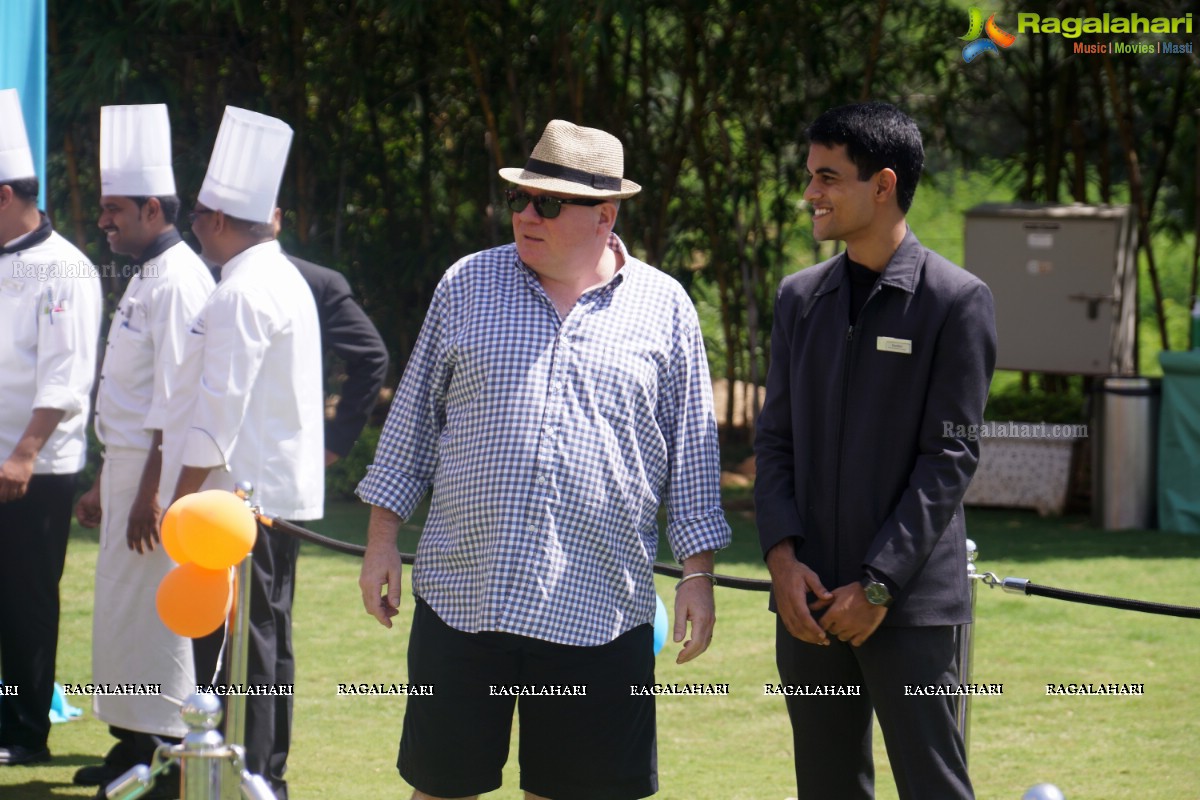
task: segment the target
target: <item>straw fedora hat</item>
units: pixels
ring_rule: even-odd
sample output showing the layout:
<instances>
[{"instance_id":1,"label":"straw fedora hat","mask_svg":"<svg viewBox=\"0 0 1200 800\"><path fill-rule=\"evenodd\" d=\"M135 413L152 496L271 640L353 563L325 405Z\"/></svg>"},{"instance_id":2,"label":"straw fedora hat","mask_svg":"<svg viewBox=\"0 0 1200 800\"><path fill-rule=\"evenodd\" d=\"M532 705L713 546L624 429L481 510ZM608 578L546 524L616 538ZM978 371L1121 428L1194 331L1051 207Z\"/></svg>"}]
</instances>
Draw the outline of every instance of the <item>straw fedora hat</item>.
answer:
<instances>
[{"instance_id":1,"label":"straw fedora hat","mask_svg":"<svg viewBox=\"0 0 1200 800\"><path fill-rule=\"evenodd\" d=\"M564 120L552 120L547 126L524 167L499 169L499 175L505 180L518 185L545 191L584 197L611 199L624 199L641 192L641 186L623 177L623 147L617 138L602 130L577 126Z\"/></svg>"}]
</instances>

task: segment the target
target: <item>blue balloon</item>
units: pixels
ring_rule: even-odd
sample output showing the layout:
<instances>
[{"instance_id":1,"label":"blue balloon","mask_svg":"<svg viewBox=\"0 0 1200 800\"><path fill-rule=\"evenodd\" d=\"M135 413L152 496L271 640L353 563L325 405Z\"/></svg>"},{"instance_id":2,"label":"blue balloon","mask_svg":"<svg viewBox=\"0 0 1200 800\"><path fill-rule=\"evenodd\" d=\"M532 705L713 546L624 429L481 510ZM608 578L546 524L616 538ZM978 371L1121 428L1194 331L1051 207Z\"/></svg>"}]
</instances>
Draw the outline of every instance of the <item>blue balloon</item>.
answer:
<instances>
[{"instance_id":1,"label":"blue balloon","mask_svg":"<svg viewBox=\"0 0 1200 800\"><path fill-rule=\"evenodd\" d=\"M657 656L663 648L667 639L669 625L667 612L664 604L661 598L656 593L656 610L654 624L653 652Z\"/></svg>"}]
</instances>

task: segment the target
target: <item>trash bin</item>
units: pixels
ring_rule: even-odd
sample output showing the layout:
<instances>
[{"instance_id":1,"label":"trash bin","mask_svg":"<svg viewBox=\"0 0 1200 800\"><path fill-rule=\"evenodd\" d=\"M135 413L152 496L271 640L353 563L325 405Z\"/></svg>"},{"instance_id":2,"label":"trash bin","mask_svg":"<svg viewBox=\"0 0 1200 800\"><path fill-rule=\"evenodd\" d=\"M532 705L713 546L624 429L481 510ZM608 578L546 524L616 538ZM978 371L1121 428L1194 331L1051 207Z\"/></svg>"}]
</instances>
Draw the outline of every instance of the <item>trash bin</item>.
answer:
<instances>
[{"instance_id":1,"label":"trash bin","mask_svg":"<svg viewBox=\"0 0 1200 800\"><path fill-rule=\"evenodd\" d=\"M1158 489L1158 524L1161 529L1194 534L1200 533L1200 350L1160 352L1159 360L1163 370L1161 415L1159 424Z\"/></svg>"},{"instance_id":2,"label":"trash bin","mask_svg":"<svg viewBox=\"0 0 1200 800\"><path fill-rule=\"evenodd\" d=\"M1139 377L1105 377L1099 384L1094 404L1093 479L1093 523L1104 529L1155 528L1157 501L1157 438L1161 382L1157 379Z\"/></svg>"}]
</instances>

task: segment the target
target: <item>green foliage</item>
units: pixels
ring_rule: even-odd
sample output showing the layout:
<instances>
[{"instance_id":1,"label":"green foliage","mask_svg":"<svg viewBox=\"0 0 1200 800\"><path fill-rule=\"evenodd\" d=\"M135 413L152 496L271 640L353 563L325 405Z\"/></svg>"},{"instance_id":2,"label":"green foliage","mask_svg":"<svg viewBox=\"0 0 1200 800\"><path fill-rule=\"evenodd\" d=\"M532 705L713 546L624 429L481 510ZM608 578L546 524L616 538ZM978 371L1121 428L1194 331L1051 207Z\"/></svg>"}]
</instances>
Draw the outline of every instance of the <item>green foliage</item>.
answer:
<instances>
[{"instance_id":1,"label":"green foliage","mask_svg":"<svg viewBox=\"0 0 1200 800\"><path fill-rule=\"evenodd\" d=\"M1137 165L1164 298L1186 303L1191 259L1185 236L1195 217L1196 129L1200 92L1192 63L1182 58L1128 58L1109 76L1100 57L1072 55L1056 36L1021 35L1011 49L964 64L961 53L967 6L960 0L860 3L825 0L598 0L589 4L531 0L433 5L412 0L330 0L85 3L49 0L50 75L48 192L60 228L100 262L110 257L95 224L99 105L165 101L171 110L176 177L186 209L200 184L223 109L228 103L281 117L297 132L279 200L287 212L286 243L299 254L346 272L391 349L394 363L406 362L434 286L447 266L466 254L511 240L497 168L522 164L547 121L560 117L613 131L626 145L625 173L645 189L623 204L618 229L634 253L676 276L707 308L705 326L715 377L762 383L775 289L783 275L819 260L800 201L806 182L804 129L826 107L867 99L895 101L913 115L925 132L926 175L912 219L924 243L960 261L961 211L985 200L1121 202L1133 199L1131 164ZM1157 304L1147 275L1141 296L1143 319L1176 324L1169 304ZM1088 4L1072 0L1031 7L1060 16L1082 15ZM1159 14L1178 15L1190 8L1187 0L1159 0ZM1003 22L1030 7L1006 1L996 11Z\"/></svg>"},{"instance_id":2,"label":"green foliage","mask_svg":"<svg viewBox=\"0 0 1200 800\"><path fill-rule=\"evenodd\" d=\"M1080 376L1071 377L1065 389L1049 390L1043 385L1032 386L1029 391L1022 390L1019 380L995 380L984 412L984 419L991 421L1009 421L1063 423L1087 423L1087 405Z\"/></svg>"},{"instance_id":3,"label":"green foliage","mask_svg":"<svg viewBox=\"0 0 1200 800\"><path fill-rule=\"evenodd\" d=\"M381 431L380 427L368 425L364 429L352 448L345 458L340 459L326 469L325 481L326 502L338 500L356 500L355 489L366 473L368 466L372 463Z\"/></svg>"}]
</instances>

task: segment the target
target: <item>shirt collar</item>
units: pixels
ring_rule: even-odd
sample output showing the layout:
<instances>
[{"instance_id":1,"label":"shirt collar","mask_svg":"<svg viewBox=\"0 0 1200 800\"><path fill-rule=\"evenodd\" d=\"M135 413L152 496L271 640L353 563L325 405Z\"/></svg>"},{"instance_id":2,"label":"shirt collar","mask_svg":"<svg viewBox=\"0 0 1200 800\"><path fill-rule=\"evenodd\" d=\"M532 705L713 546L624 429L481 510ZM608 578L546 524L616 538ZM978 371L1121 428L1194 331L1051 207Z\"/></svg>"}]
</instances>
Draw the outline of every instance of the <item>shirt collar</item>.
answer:
<instances>
[{"instance_id":1,"label":"shirt collar","mask_svg":"<svg viewBox=\"0 0 1200 800\"><path fill-rule=\"evenodd\" d=\"M53 228L47 215L39 210L39 225L33 230L14 239L0 247L0 254L6 254L15 253L38 245L45 241L53 232Z\"/></svg>"},{"instance_id":2,"label":"shirt collar","mask_svg":"<svg viewBox=\"0 0 1200 800\"><path fill-rule=\"evenodd\" d=\"M889 261L880 278L880 283L898 288L911 294L915 291L921 264L923 260L923 248L912 230L908 228L901 243Z\"/></svg>"},{"instance_id":3,"label":"shirt collar","mask_svg":"<svg viewBox=\"0 0 1200 800\"><path fill-rule=\"evenodd\" d=\"M629 253L622 240L614 233L610 233L606 246L617 254L619 265L613 276L607 281L590 290L589 293L609 287L614 288L624 282L631 271L631 265L635 260ZM536 282L538 278L537 273L520 259L519 255L516 255L515 262L518 268L529 278ZM513 244L514 255L517 249Z\"/></svg>"},{"instance_id":4,"label":"shirt collar","mask_svg":"<svg viewBox=\"0 0 1200 800\"><path fill-rule=\"evenodd\" d=\"M172 225L156 237L148 246L141 256L139 266L157 257L165 252L179 242L183 241L181 236L177 229Z\"/></svg>"},{"instance_id":5,"label":"shirt collar","mask_svg":"<svg viewBox=\"0 0 1200 800\"><path fill-rule=\"evenodd\" d=\"M911 228L907 228L904 238L889 260L878 280L879 285L891 286L911 294L915 292L923 259L924 250ZM824 276L813 298L839 289L849 278L845 263L849 257L844 249L836 258L841 262L839 268L832 269Z\"/></svg>"},{"instance_id":6,"label":"shirt collar","mask_svg":"<svg viewBox=\"0 0 1200 800\"><path fill-rule=\"evenodd\" d=\"M222 265L220 276L222 282L228 280L240 267L260 254L281 253L281 248L277 240L272 240L254 245L239 253Z\"/></svg>"}]
</instances>

